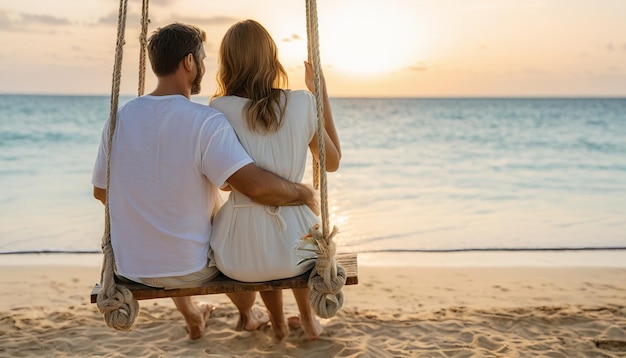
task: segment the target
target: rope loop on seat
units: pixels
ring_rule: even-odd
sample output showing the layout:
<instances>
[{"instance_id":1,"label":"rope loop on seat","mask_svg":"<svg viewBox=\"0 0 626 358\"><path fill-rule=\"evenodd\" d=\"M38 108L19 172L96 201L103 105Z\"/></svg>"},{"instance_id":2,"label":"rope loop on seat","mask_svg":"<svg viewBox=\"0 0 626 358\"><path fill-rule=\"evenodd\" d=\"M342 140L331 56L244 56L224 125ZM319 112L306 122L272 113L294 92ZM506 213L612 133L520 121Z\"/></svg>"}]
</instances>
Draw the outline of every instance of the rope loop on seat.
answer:
<instances>
[{"instance_id":1,"label":"rope loop on seat","mask_svg":"<svg viewBox=\"0 0 626 358\"><path fill-rule=\"evenodd\" d=\"M139 304L129 289L124 286L115 284L114 272L113 267L116 265L109 260L114 260L111 244L103 247L104 253L104 259L102 277L102 287L97 296L97 305L104 318L107 325L118 330L127 331L133 327L139 312Z\"/></svg>"},{"instance_id":2,"label":"rope loop on seat","mask_svg":"<svg viewBox=\"0 0 626 358\"><path fill-rule=\"evenodd\" d=\"M344 298L342 291L344 284L345 286L347 276L344 268L337 264L335 257L335 253L336 249L335 244L332 240L338 231L336 226L327 238L319 231L319 225L315 225L309 230L309 234L316 243L317 251L317 255L316 264L309 277L310 300L313 308L317 315L323 318L329 318L335 315L343 306Z\"/></svg>"}]
</instances>

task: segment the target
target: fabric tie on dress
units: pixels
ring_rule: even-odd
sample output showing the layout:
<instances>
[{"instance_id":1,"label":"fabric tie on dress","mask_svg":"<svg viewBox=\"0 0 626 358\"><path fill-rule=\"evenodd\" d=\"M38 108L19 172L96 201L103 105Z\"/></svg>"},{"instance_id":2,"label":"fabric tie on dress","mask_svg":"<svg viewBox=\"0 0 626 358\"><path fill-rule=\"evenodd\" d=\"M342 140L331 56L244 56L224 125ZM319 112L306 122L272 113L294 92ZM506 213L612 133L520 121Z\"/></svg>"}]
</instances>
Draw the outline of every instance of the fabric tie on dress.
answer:
<instances>
[{"instance_id":1,"label":"fabric tie on dress","mask_svg":"<svg viewBox=\"0 0 626 358\"><path fill-rule=\"evenodd\" d=\"M281 210L281 206L266 206L265 209L266 212L271 215L274 216L275 220L276 223L281 230L282 231L284 231L288 228L284 219L280 214Z\"/></svg>"},{"instance_id":2,"label":"fabric tie on dress","mask_svg":"<svg viewBox=\"0 0 626 358\"><path fill-rule=\"evenodd\" d=\"M263 206L253 201L248 197L241 193L233 189L229 198L233 203L233 208L241 208L259 206ZM285 231L287 228L286 222L280 213L281 213L281 206L264 206L264 208L267 213L273 216L277 226L279 227L281 231Z\"/></svg>"}]
</instances>

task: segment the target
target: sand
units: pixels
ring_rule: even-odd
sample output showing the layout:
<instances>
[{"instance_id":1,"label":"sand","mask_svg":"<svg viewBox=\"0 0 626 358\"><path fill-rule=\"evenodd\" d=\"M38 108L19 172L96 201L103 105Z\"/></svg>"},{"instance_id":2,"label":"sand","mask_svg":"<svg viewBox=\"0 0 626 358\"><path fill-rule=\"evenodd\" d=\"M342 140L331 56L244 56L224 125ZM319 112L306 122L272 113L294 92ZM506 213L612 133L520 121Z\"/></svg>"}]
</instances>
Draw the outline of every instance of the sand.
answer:
<instances>
[{"instance_id":1,"label":"sand","mask_svg":"<svg viewBox=\"0 0 626 358\"><path fill-rule=\"evenodd\" d=\"M100 273L97 264L5 264L0 267L0 357L81 357L92 356L115 357L283 357L601 357L626 357L626 267L521 267L359 266L360 285L344 287L345 307L333 318L322 321L325 331L317 341L308 341L301 330L294 330L283 342L275 342L269 326L255 332L235 331L237 312L224 295L200 296L197 301L214 303L218 307L209 321L206 335L195 342L188 339L182 318L169 299L141 301L141 313L134 329L129 332L119 332L107 327L95 305L89 303L89 294ZM290 292L285 292L287 314L296 314L297 310Z\"/></svg>"}]
</instances>

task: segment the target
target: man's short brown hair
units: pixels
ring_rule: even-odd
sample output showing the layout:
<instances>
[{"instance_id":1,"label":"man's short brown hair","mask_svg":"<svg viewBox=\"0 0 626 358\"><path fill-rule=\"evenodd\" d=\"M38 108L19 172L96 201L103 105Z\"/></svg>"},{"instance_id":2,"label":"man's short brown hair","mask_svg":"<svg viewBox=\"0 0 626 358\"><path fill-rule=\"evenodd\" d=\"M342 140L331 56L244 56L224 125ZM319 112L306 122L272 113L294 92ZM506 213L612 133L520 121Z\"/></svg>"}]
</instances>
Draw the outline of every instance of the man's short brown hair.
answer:
<instances>
[{"instance_id":1,"label":"man's short brown hair","mask_svg":"<svg viewBox=\"0 0 626 358\"><path fill-rule=\"evenodd\" d=\"M158 29L151 35L147 48L152 68L156 76L164 76L172 74L176 71L181 60L190 53L193 55L197 63L201 63L203 56L203 44L206 40L206 33L202 30L194 26L178 23L174 23Z\"/></svg>"}]
</instances>

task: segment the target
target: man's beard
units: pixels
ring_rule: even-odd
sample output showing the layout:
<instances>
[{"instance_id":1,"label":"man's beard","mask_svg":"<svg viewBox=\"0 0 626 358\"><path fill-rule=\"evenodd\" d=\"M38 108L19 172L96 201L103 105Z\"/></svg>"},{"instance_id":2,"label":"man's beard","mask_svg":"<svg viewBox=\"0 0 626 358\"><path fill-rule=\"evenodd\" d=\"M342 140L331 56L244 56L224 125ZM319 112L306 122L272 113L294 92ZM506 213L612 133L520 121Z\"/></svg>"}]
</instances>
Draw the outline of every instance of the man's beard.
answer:
<instances>
[{"instance_id":1,"label":"man's beard","mask_svg":"<svg viewBox=\"0 0 626 358\"><path fill-rule=\"evenodd\" d=\"M194 61L196 65L197 70L197 74L192 84L191 91L191 95L195 95L200 93L201 89L201 83L204 73L202 72L204 72L200 63L196 60L195 55L194 57Z\"/></svg>"},{"instance_id":2,"label":"man's beard","mask_svg":"<svg viewBox=\"0 0 626 358\"><path fill-rule=\"evenodd\" d=\"M195 78L192 84L191 91L191 95L196 95L200 93L201 89L201 83L203 75L199 69Z\"/></svg>"}]
</instances>

